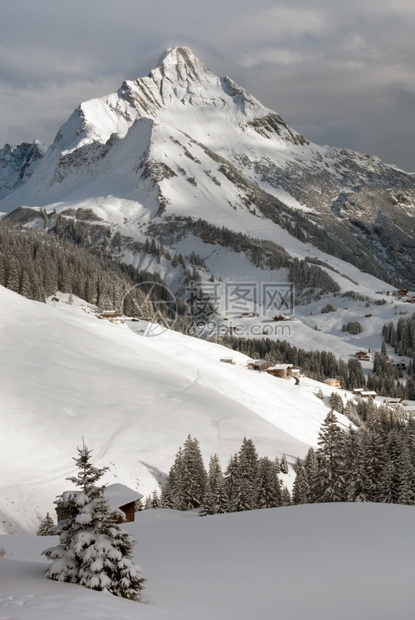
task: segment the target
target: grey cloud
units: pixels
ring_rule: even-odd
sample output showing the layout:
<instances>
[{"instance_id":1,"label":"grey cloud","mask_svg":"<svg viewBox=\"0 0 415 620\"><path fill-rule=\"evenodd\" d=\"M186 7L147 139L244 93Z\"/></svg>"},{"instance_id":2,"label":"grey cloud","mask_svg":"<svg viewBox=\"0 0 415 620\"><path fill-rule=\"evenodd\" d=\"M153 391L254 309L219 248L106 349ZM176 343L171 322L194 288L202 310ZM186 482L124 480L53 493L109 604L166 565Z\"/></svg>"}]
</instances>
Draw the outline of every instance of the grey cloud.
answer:
<instances>
[{"instance_id":1,"label":"grey cloud","mask_svg":"<svg viewBox=\"0 0 415 620\"><path fill-rule=\"evenodd\" d=\"M2 79L2 114L0 120L0 144L36 138L49 143L58 129L80 101L117 90L123 79L133 79L147 74L167 47L186 44L216 73L229 76L249 90L264 104L280 113L286 121L312 140L374 153L407 169L415 169L414 47L415 9L412 0L351 0L347 2L320 0L256 0L213 0L204 4L188 0L118 0L114 2L99 0L15 0L3 5L0 64Z\"/></svg>"}]
</instances>

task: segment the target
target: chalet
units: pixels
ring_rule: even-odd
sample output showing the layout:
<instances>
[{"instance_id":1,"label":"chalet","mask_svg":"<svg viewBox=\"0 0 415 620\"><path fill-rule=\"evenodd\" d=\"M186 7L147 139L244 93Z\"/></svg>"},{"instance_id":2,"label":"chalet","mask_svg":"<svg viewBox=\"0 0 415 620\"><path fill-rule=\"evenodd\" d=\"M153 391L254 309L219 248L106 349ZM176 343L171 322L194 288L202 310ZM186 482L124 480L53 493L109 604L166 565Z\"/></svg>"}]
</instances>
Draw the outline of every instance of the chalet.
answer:
<instances>
[{"instance_id":1,"label":"chalet","mask_svg":"<svg viewBox=\"0 0 415 620\"><path fill-rule=\"evenodd\" d=\"M275 315L273 318L274 321L287 321L292 320L288 317L283 316L285 315L279 314L281 315Z\"/></svg>"},{"instance_id":2,"label":"chalet","mask_svg":"<svg viewBox=\"0 0 415 620\"><path fill-rule=\"evenodd\" d=\"M339 379L335 378L327 378L324 382L326 385L337 388L341 388L341 384Z\"/></svg>"},{"instance_id":3,"label":"chalet","mask_svg":"<svg viewBox=\"0 0 415 620\"><path fill-rule=\"evenodd\" d=\"M236 362L232 359L234 358L228 357L222 357L224 358L220 358L220 362L231 364L236 364Z\"/></svg>"},{"instance_id":4,"label":"chalet","mask_svg":"<svg viewBox=\"0 0 415 620\"><path fill-rule=\"evenodd\" d=\"M267 373L279 378L298 377L301 369L299 367L288 364L276 364L269 367L266 371Z\"/></svg>"},{"instance_id":5,"label":"chalet","mask_svg":"<svg viewBox=\"0 0 415 620\"><path fill-rule=\"evenodd\" d=\"M378 394L374 391L368 391L364 390L359 394L364 398L370 398L375 399L377 395Z\"/></svg>"},{"instance_id":6,"label":"chalet","mask_svg":"<svg viewBox=\"0 0 415 620\"><path fill-rule=\"evenodd\" d=\"M134 521L135 513L135 502L142 498L143 496L124 485L117 483L106 486L105 491L105 497L110 507L118 509L124 513L126 522L130 522ZM68 514L58 506L56 509L58 522L64 519L68 518ZM121 516L116 522L123 522Z\"/></svg>"},{"instance_id":7,"label":"chalet","mask_svg":"<svg viewBox=\"0 0 415 620\"><path fill-rule=\"evenodd\" d=\"M55 297L52 297L51 301L54 302L58 302L60 301L58 297L54 296Z\"/></svg>"},{"instance_id":8,"label":"chalet","mask_svg":"<svg viewBox=\"0 0 415 620\"><path fill-rule=\"evenodd\" d=\"M246 365L251 369L261 371L266 371L271 365L271 363L267 361L263 360L252 360Z\"/></svg>"},{"instance_id":9,"label":"chalet","mask_svg":"<svg viewBox=\"0 0 415 620\"><path fill-rule=\"evenodd\" d=\"M400 289L396 291L395 295L400 298L402 297L406 297L408 294L408 289Z\"/></svg>"},{"instance_id":10,"label":"chalet","mask_svg":"<svg viewBox=\"0 0 415 620\"><path fill-rule=\"evenodd\" d=\"M364 390L364 388L354 388L353 390L353 394L357 396L360 396L361 394Z\"/></svg>"},{"instance_id":11,"label":"chalet","mask_svg":"<svg viewBox=\"0 0 415 620\"><path fill-rule=\"evenodd\" d=\"M402 403L402 398L398 399L392 399L388 401L384 400L384 403L388 404L386 405L393 408Z\"/></svg>"},{"instance_id":12,"label":"chalet","mask_svg":"<svg viewBox=\"0 0 415 620\"><path fill-rule=\"evenodd\" d=\"M370 357L368 353L364 351L357 351L355 355L358 360L363 361L370 361Z\"/></svg>"},{"instance_id":13,"label":"chalet","mask_svg":"<svg viewBox=\"0 0 415 620\"><path fill-rule=\"evenodd\" d=\"M125 323L119 312L114 310L106 310L108 311L104 311L99 314L99 318L102 319L107 320L115 324L121 324Z\"/></svg>"}]
</instances>

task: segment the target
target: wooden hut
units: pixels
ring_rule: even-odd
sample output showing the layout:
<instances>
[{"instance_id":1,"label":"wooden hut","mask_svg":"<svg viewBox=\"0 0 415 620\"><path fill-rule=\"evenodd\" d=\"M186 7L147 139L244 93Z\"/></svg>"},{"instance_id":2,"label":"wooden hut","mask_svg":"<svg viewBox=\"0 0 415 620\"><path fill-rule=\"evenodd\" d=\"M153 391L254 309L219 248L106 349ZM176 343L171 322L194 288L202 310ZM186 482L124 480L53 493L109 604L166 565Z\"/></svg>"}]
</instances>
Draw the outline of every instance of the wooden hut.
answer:
<instances>
[{"instance_id":1,"label":"wooden hut","mask_svg":"<svg viewBox=\"0 0 415 620\"><path fill-rule=\"evenodd\" d=\"M134 521L135 513L135 502L142 498L143 496L126 486L119 483L115 483L107 486L105 489L104 495L110 507L119 509L124 513L126 522L130 522ZM69 517L69 516L59 505L56 509L58 522ZM121 517L116 520L120 523L124 521Z\"/></svg>"},{"instance_id":2,"label":"wooden hut","mask_svg":"<svg viewBox=\"0 0 415 620\"><path fill-rule=\"evenodd\" d=\"M251 369L261 371L266 371L271 365L271 363L265 360L252 360L246 365Z\"/></svg>"},{"instance_id":3,"label":"wooden hut","mask_svg":"<svg viewBox=\"0 0 415 620\"><path fill-rule=\"evenodd\" d=\"M324 382L326 385L337 388L341 388L341 384L339 379L335 378L327 378Z\"/></svg>"},{"instance_id":4,"label":"wooden hut","mask_svg":"<svg viewBox=\"0 0 415 620\"><path fill-rule=\"evenodd\" d=\"M300 374L300 368L291 364L276 364L270 367L265 371L275 377L281 378L296 377Z\"/></svg>"}]
</instances>

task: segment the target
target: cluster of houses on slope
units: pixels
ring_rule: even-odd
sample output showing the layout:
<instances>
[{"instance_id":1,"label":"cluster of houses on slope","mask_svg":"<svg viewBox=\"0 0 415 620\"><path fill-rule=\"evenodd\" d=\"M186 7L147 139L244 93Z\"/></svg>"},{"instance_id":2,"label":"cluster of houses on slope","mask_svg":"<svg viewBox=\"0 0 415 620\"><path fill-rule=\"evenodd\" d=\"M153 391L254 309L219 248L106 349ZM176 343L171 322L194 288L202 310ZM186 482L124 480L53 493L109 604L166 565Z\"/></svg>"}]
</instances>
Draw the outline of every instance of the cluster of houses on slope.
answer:
<instances>
[{"instance_id":1,"label":"cluster of houses on slope","mask_svg":"<svg viewBox=\"0 0 415 620\"><path fill-rule=\"evenodd\" d=\"M393 296L407 303L415 303L415 296L409 296L409 290L407 289L399 289L395 291L377 291L376 294L380 294L388 296L392 295Z\"/></svg>"},{"instance_id":2,"label":"cluster of houses on slope","mask_svg":"<svg viewBox=\"0 0 415 620\"><path fill-rule=\"evenodd\" d=\"M251 360L247 365L248 368L259 371L264 371L273 376L281 378L286 378L291 377L298 378L300 374L301 370L300 368L291 364L272 364L271 362L264 360Z\"/></svg>"}]
</instances>

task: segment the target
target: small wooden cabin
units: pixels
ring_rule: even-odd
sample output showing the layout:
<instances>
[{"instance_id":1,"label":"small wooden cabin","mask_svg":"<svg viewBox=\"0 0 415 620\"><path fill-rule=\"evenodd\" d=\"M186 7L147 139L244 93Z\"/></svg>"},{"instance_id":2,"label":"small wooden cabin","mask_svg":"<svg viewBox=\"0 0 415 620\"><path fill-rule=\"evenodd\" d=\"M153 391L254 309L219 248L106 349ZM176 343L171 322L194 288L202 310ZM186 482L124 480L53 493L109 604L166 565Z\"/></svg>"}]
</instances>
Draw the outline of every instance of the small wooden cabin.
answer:
<instances>
[{"instance_id":1,"label":"small wooden cabin","mask_svg":"<svg viewBox=\"0 0 415 620\"><path fill-rule=\"evenodd\" d=\"M99 318L102 319L107 320L115 324L120 324L124 323L124 321L122 317L118 311L112 310L107 310L109 311L104 311L99 314Z\"/></svg>"},{"instance_id":2,"label":"small wooden cabin","mask_svg":"<svg viewBox=\"0 0 415 620\"><path fill-rule=\"evenodd\" d=\"M301 369L299 367L289 364L276 364L269 367L266 372L274 376L279 378L298 377Z\"/></svg>"},{"instance_id":3,"label":"small wooden cabin","mask_svg":"<svg viewBox=\"0 0 415 620\"><path fill-rule=\"evenodd\" d=\"M105 497L110 507L119 509L125 514L125 520L118 518L116 522L120 523L125 521L130 522L134 521L135 513L135 502L142 498L143 496L126 486L119 483L115 483L107 486L105 489ZM57 520L58 522L65 519L69 516L61 507L57 506L56 510L57 514Z\"/></svg>"},{"instance_id":4,"label":"small wooden cabin","mask_svg":"<svg viewBox=\"0 0 415 620\"><path fill-rule=\"evenodd\" d=\"M337 388L341 388L341 384L339 379L335 378L327 378L324 382L326 385Z\"/></svg>"},{"instance_id":5,"label":"small wooden cabin","mask_svg":"<svg viewBox=\"0 0 415 620\"><path fill-rule=\"evenodd\" d=\"M374 391L369 391L365 390L360 393L361 397L366 398L370 398L375 399L377 395L378 394Z\"/></svg>"},{"instance_id":6,"label":"small wooden cabin","mask_svg":"<svg viewBox=\"0 0 415 620\"><path fill-rule=\"evenodd\" d=\"M263 360L252 360L246 365L251 369L261 371L266 371L271 365L271 363L267 361Z\"/></svg>"},{"instance_id":7,"label":"small wooden cabin","mask_svg":"<svg viewBox=\"0 0 415 620\"><path fill-rule=\"evenodd\" d=\"M115 484L108 485L105 490L105 496L109 504L113 508L117 508L124 512L126 521L130 522L134 521L135 513L135 502L143 497L141 494L120 483L113 483Z\"/></svg>"}]
</instances>

